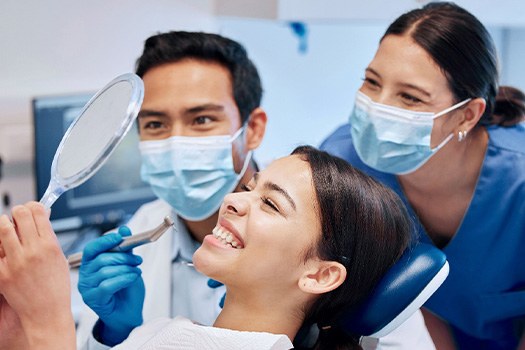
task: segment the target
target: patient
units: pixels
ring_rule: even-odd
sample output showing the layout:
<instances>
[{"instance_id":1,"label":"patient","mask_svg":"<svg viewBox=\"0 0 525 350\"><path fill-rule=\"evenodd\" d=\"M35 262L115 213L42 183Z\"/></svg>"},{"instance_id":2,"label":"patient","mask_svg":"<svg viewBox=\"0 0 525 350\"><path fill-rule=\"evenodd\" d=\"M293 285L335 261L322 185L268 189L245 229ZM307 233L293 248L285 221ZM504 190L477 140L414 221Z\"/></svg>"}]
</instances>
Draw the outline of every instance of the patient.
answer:
<instances>
[{"instance_id":1,"label":"patient","mask_svg":"<svg viewBox=\"0 0 525 350\"><path fill-rule=\"evenodd\" d=\"M389 190L340 159L306 146L297 148L290 156L276 160L244 186L246 191L227 195L220 210L217 226L194 255L195 268L212 278L226 284L227 296L224 306L213 327L199 326L184 318L160 319L135 329L117 349L223 349L228 348L289 349L293 347L292 342L302 325L317 324L320 330L315 349L360 349L357 341L338 328L337 319L341 311L359 303L367 296L386 271L401 255L410 241L411 225L401 201ZM74 324L70 309L68 268L49 223L48 216L42 206L35 202L13 208L14 227L4 214L0 219L0 239L7 254L0 261L0 292L6 299L2 309L18 315L19 323L30 349L75 349ZM4 331L6 325L0 324L0 332Z\"/></svg>"}]
</instances>

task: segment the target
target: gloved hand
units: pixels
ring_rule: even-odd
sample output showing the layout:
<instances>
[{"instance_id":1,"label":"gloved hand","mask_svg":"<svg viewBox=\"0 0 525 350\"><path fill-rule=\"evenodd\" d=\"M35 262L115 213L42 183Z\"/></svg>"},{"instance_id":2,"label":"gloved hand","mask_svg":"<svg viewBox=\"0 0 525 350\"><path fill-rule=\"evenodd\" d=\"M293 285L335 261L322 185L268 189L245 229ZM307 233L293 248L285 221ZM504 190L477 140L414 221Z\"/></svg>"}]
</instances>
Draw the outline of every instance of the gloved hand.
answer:
<instances>
[{"instance_id":1,"label":"gloved hand","mask_svg":"<svg viewBox=\"0 0 525 350\"><path fill-rule=\"evenodd\" d=\"M112 233L102 236L87 244L83 251L82 263L80 267L78 288L84 302L100 317L96 327L97 339L106 345L112 346L120 343L125 340L133 329L143 323L142 312L145 293L144 283L141 276L141 270L136 266L143 262L140 256L134 255L131 251L125 252L109 252L110 249L116 246L122 241L122 237L131 235L130 229L125 226L121 226L117 233Z\"/></svg>"},{"instance_id":2,"label":"gloved hand","mask_svg":"<svg viewBox=\"0 0 525 350\"><path fill-rule=\"evenodd\" d=\"M208 279L208 281L207 283L210 288L217 288L223 285L222 283L212 279ZM222 308L223 308L226 295L226 293L223 295L219 302L219 306Z\"/></svg>"}]
</instances>

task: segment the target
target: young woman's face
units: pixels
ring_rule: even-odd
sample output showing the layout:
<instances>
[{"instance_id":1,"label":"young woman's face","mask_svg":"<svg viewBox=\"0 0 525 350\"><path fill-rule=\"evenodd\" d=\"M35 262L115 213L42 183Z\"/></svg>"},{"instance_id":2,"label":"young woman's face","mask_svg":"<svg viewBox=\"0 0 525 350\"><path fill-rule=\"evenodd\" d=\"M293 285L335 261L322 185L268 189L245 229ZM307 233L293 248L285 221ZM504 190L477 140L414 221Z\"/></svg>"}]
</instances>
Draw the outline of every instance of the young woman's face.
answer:
<instances>
[{"instance_id":1,"label":"young woman's face","mask_svg":"<svg viewBox=\"0 0 525 350\"><path fill-rule=\"evenodd\" d=\"M375 56L366 69L363 83L360 90L374 101L383 104L411 110L438 113L455 104L454 98L445 75L427 52L407 35L388 35L382 41ZM431 147L435 147L449 135L453 132L457 121L454 116L458 111L454 111L435 119L431 137Z\"/></svg>"},{"instance_id":2,"label":"young woman's face","mask_svg":"<svg viewBox=\"0 0 525 350\"><path fill-rule=\"evenodd\" d=\"M309 164L296 156L289 156L272 162L264 171L257 174L245 187L245 191L227 195L220 209L218 223L213 234L206 236L202 245L194 255L194 264L199 271L230 286L254 288L269 286L282 289L296 288L298 279L305 268L305 255L318 239L321 231L315 192Z\"/></svg>"}]
</instances>

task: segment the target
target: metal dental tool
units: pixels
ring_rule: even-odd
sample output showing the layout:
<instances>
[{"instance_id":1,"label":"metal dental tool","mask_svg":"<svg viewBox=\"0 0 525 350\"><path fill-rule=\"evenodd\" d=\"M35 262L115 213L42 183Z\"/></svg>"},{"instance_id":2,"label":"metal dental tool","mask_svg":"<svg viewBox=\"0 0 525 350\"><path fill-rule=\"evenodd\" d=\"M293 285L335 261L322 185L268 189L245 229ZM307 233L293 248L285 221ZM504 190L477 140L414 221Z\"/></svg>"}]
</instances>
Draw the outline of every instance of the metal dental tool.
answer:
<instances>
[{"instance_id":1,"label":"metal dental tool","mask_svg":"<svg viewBox=\"0 0 525 350\"><path fill-rule=\"evenodd\" d=\"M157 240L171 227L175 227L173 221L170 216L166 216L161 224L157 227L151 230L130 236L124 237L122 242L116 247L109 251L128 251L135 247L145 244L153 242ZM74 268L81 265L82 257L82 252L79 252L68 256L67 260L68 260L70 268Z\"/></svg>"}]
</instances>

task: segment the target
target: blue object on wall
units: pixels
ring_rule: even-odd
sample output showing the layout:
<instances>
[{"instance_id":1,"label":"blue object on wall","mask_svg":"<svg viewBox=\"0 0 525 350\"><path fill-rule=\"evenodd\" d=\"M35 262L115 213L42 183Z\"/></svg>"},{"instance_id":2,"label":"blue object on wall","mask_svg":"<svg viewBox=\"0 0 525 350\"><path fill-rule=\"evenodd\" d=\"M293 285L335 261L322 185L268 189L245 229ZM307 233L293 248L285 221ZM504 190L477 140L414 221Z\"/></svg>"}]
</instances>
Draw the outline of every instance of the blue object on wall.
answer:
<instances>
[{"instance_id":1,"label":"blue object on wall","mask_svg":"<svg viewBox=\"0 0 525 350\"><path fill-rule=\"evenodd\" d=\"M290 22L289 24L294 34L298 37L299 41L298 51L302 54L304 54L307 52L308 44L308 29L307 25L303 22Z\"/></svg>"}]
</instances>

